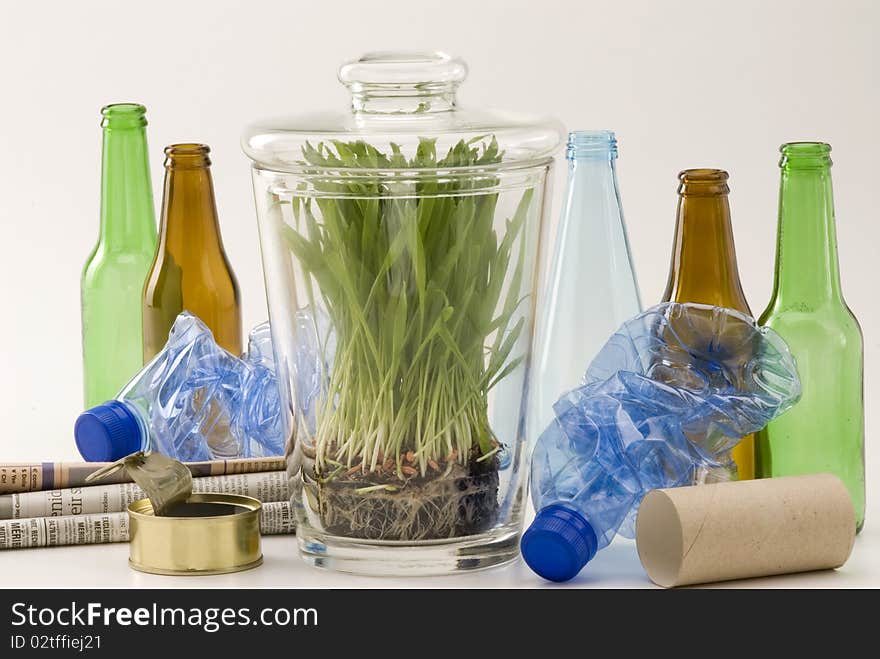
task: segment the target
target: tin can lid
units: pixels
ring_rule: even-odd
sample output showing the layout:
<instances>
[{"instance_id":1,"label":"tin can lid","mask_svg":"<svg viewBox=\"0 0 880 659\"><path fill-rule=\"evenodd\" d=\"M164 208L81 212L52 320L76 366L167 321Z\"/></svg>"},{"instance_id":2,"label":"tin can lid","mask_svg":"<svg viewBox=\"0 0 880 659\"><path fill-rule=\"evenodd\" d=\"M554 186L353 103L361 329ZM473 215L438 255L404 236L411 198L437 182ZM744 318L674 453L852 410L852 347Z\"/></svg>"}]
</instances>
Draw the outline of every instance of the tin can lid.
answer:
<instances>
[{"instance_id":1,"label":"tin can lid","mask_svg":"<svg viewBox=\"0 0 880 659\"><path fill-rule=\"evenodd\" d=\"M164 515L166 510L176 504L187 501L192 493L192 475L188 468L181 463L158 452L150 452L138 451L98 470L87 477L86 482L99 480L121 469L125 469L134 482L144 490L151 503L152 513L158 516Z\"/></svg>"}]
</instances>

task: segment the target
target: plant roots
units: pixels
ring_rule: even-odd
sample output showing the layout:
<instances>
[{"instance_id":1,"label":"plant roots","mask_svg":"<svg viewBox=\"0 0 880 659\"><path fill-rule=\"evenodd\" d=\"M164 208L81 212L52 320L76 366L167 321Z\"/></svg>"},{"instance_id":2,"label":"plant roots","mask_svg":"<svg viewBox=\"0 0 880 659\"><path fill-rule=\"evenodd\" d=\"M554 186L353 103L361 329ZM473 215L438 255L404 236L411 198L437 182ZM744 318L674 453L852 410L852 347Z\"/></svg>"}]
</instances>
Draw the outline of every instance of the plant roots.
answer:
<instances>
[{"instance_id":1,"label":"plant roots","mask_svg":"<svg viewBox=\"0 0 880 659\"><path fill-rule=\"evenodd\" d=\"M310 492L310 500L317 502L324 531L338 536L376 540L417 541L452 538L480 533L494 525L498 514L498 460L495 456L482 462L471 459L468 464L450 463L443 473L417 476L401 481L386 474L357 474L325 480L315 477L313 463L304 466L304 485Z\"/></svg>"}]
</instances>

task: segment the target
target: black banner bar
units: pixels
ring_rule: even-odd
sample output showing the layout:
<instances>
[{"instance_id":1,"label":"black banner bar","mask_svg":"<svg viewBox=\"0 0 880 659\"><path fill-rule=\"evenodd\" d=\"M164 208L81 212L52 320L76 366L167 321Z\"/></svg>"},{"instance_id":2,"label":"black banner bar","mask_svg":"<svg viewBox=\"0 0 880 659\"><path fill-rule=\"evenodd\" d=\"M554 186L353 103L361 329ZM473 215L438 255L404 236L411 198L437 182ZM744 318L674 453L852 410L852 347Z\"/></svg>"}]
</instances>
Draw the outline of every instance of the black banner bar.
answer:
<instances>
[{"instance_id":1,"label":"black banner bar","mask_svg":"<svg viewBox=\"0 0 880 659\"><path fill-rule=\"evenodd\" d=\"M787 648L804 633L854 632L856 604L847 593L798 591L581 590L550 588L535 590L211 590L0 590L0 659L38 653L42 656L99 656L140 657L152 652L162 659L184 656L184 650L226 658L241 652L244 659L274 659L310 649L329 653L327 658L377 656L398 659L435 655L428 650L447 648L450 659L491 657L507 646L518 656L535 643L549 650L580 647L586 656L607 653L600 648L618 647L612 654L630 657L639 646L654 652L661 650L707 655L712 644L742 645L741 635L775 627L781 635L786 626L779 614L798 623L785 632ZM552 654L542 652L536 659L554 659Z\"/></svg>"}]
</instances>

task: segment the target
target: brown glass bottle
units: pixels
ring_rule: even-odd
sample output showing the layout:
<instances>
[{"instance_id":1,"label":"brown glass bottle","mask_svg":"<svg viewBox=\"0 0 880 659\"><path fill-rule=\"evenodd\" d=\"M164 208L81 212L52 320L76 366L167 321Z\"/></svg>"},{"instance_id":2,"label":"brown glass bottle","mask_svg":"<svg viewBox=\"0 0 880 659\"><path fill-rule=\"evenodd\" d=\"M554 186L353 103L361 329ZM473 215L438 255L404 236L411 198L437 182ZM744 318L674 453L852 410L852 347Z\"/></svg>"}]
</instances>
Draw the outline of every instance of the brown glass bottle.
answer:
<instances>
[{"instance_id":1,"label":"brown glass bottle","mask_svg":"<svg viewBox=\"0 0 880 659\"><path fill-rule=\"evenodd\" d=\"M727 172L714 169L690 169L680 173L679 199L675 232L669 276L663 301L690 302L715 305L730 308L752 315L742 289L738 271L728 197ZM754 435L748 435L733 449L733 458L737 466L739 480L752 479L755 473Z\"/></svg>"},{"instance_id":2,"label":"brown glass bottle","mask_svg":"<svg viewBox=\"0 0 880 659\"><path fill-rule=\"evenodd\" d=\"M144 361L148 361L165 346L171 326L179 313L186 310L196 315L209 327L219 345L235 355L242 354L242 344L239 288L223 248L216 208L207 146L198 144L175 144L166 148L164 191L157 251L144 286L143 309Z\"/></svg>"}]
</instances>

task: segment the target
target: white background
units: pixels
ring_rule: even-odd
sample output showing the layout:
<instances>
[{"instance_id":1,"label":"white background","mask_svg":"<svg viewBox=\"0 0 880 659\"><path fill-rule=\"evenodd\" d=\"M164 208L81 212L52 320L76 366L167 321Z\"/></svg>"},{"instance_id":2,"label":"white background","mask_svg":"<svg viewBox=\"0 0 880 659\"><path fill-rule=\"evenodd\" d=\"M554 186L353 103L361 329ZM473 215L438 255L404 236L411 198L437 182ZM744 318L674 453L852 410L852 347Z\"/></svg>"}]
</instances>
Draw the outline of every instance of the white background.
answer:
<instances>
[{"instance_id":1,"label":"white background","mask_svg":"<svg viewBox=\"0 0 880 659\"><path fill-rule=\"evenodd\" d=\"M267 317L248 165L237 141L245 124L259 117L347 107L347 91L335 80L337 65L372 49L442 49L465 58L472 72L459 93L462 105L499 107L556 115L571 129L616 129L620 147L619 173L625 214L644 301L655 303L664 289L672 240L678 171L687 167L716 166L730 171L731 201L740 272L753 312L760 313L769 298L772 281L778 185L778 145L795 139L831 142L842 277L847 300L862 324L865 338L869 522L877 507L874 486L880 474L872 437L878 422L872 406L878 387L880 316L876 298L880 232L876 188L880 86L876 40L880 23L880 3L867 0L813 2L779 1L488 1L276 2L84 1L3 4L0 13L0 285L1 292L0 461L76 459L71 426L81 407L79 276L99 229L100 107L109 102L136 101L148 106L148 135L157 212L161 201L163 145L194 140L210 145L224 243L241 286L245 323L248 327ZM558 214L565 169L557 168L552 221Z\"/></svg>"}]
</instances>

